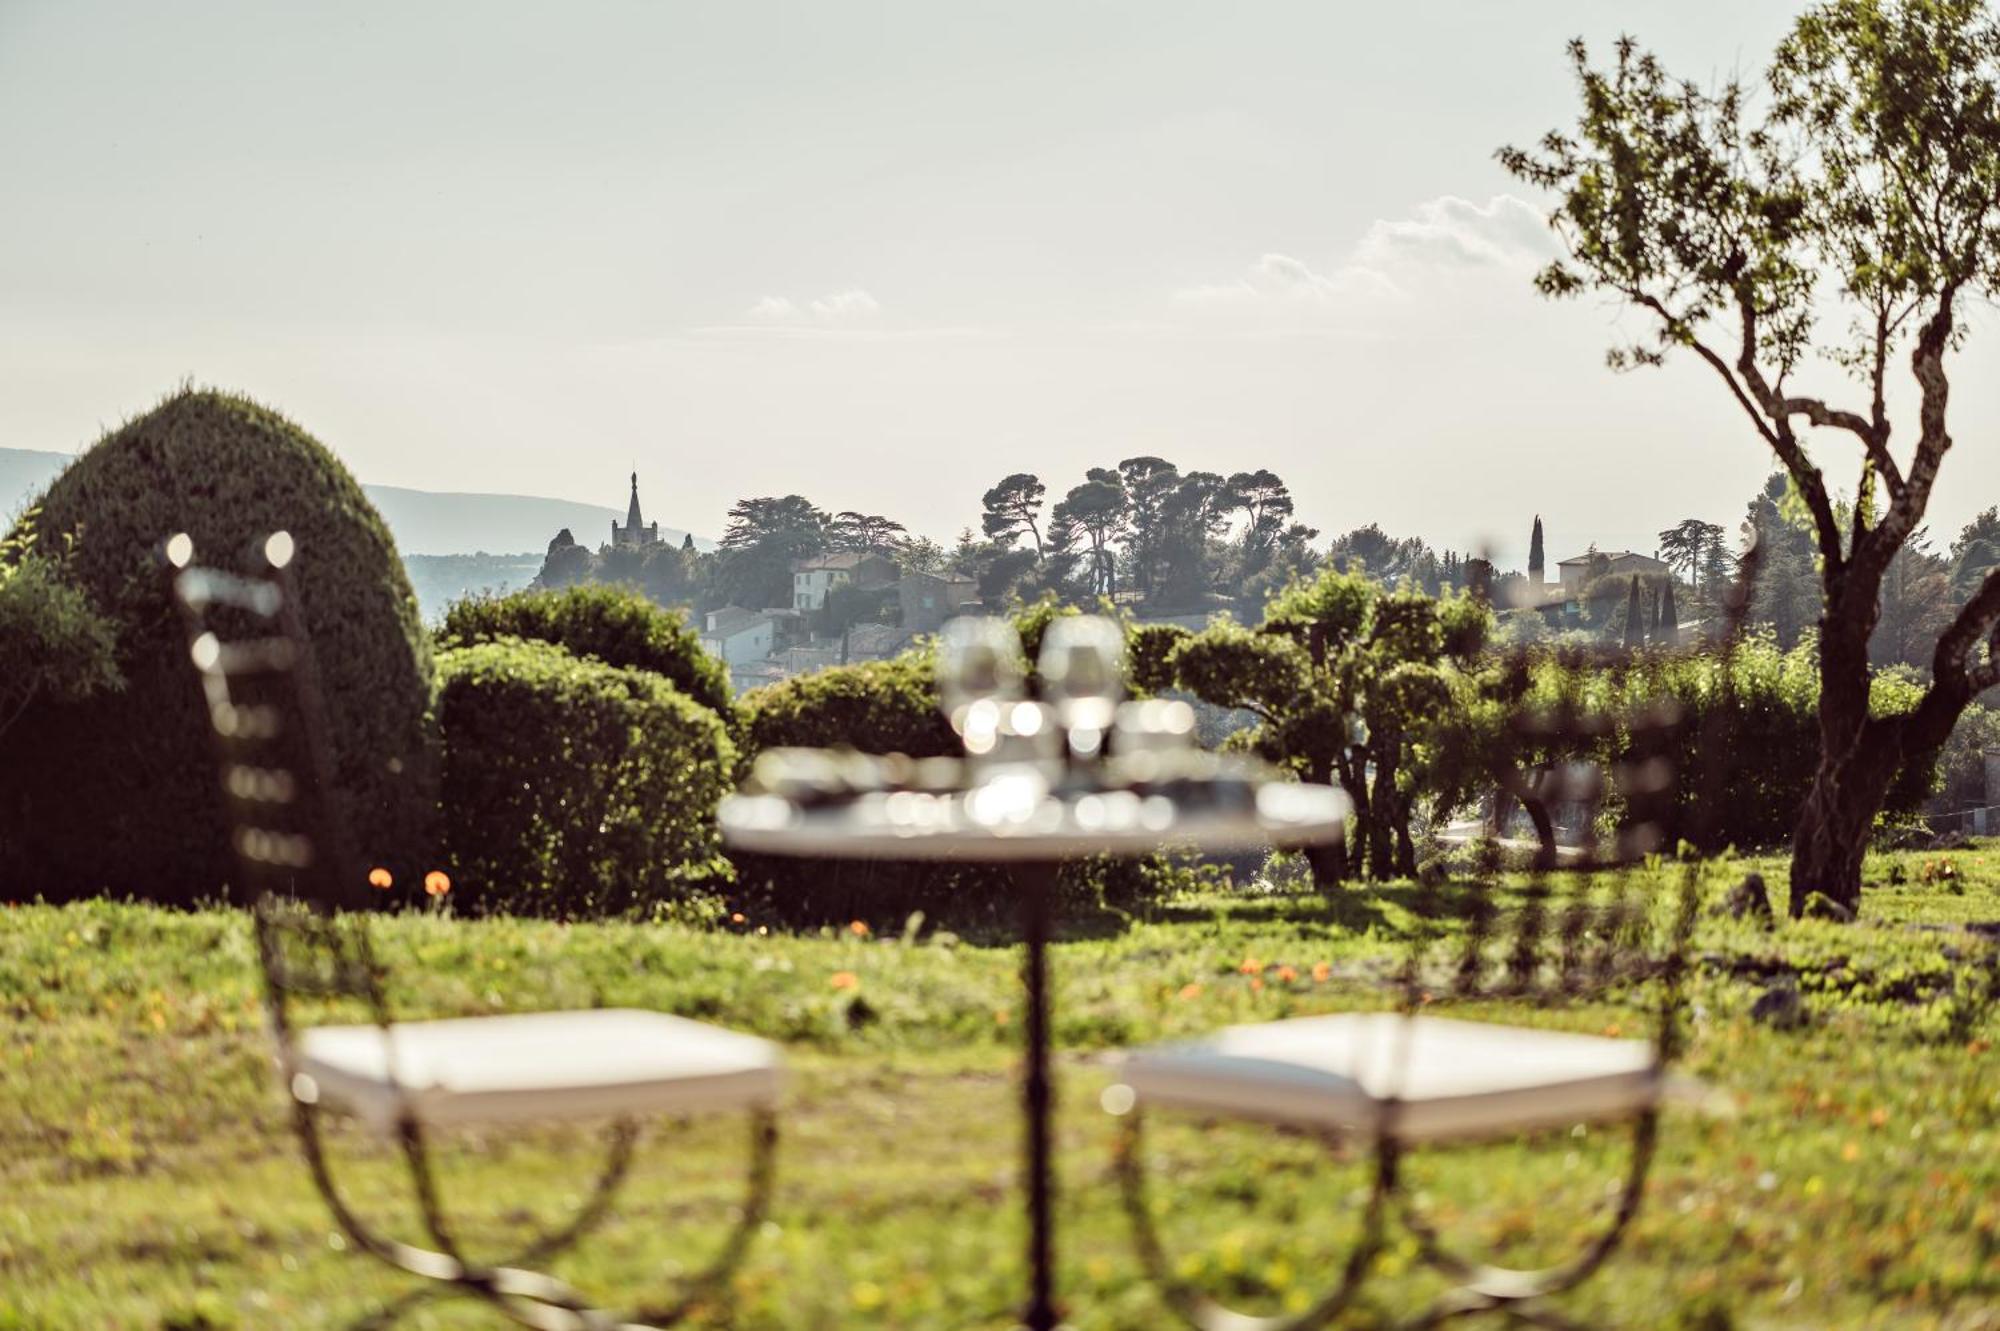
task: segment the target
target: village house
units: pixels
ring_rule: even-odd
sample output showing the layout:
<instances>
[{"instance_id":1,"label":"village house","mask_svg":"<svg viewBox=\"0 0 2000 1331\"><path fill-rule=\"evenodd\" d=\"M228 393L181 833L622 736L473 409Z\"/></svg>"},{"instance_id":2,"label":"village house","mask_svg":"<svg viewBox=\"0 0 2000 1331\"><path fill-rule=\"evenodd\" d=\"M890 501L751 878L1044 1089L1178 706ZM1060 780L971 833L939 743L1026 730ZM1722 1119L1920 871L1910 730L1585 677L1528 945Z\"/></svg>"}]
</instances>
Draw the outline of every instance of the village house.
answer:
<instances>
[{"instance_id":1,"label":"village house","mask_svg":"<svg viewBox=\"0 0 2000 1331\"><path fill-rule=\"evenodd\" d=\"M1578 596L1586 582L1598 576L1620 576L1663 577L1669 573L1668 565L1656 558L1630 551L1594 551L1558 562L1560 593L1565 599Z\"/></svg>"},{"instance_id":2,"label":"village house","mask_svg":"<svg viewBox=\"0 0 2000 1331\"><path fill-rule=\"evenodd\" d=\"M823 608L829 593L835 588L850 585L863 588L884 587L897 582L898 570L894 561L878 554L848 551L819 556L796 563L793 569L793 610L814 611Z\"/></svg>"},{"instance_id":3,"label":"village house","mask_svg":"<svg viewBox=\"0 0 2000 1331\"><path fill-rule=\"evenodd\" d=\"M763 660L790 643L797 632L799 613L788 609L751 610L733 606L707 612L700 636L702 646L730 666Z\"/></svg>"},{"instance_id":4,"label":"village house","mask_svg":"<svg viewBox=\"0 0 2000 1331\"><path fill-rule=\"evenodd\" d=\"M970 578L948 577L924 573L904 574L897 586L902 628L913 632L934 634L951 618L963 612L963 608L978 598L977 584Z\"/></svg>"}]
</instances>

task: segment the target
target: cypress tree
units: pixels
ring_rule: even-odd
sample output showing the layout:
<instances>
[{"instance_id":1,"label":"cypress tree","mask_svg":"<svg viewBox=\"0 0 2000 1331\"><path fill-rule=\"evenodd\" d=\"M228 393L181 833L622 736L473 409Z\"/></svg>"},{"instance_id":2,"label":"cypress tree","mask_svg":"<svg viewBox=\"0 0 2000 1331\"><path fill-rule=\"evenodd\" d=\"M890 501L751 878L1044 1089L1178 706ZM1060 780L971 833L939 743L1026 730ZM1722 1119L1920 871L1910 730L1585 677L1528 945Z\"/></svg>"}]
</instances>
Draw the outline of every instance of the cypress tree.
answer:
<instances>
[{"instance_id":1,"label":"cypress tree","mask_svg":"<svg viewBox=\"0 0 2000 1331\"><path fill-rule=\"evenodd\" d=\"M1636 649L1644 644L1645 635L1639 580L1635 574L1630 580L1628 600L1624 629L1624 644L1627 649Z\"/></svg>"},{"instance_id":2,"label":"cypress tree","mask_svg":"<svg viewBox=\"0 0 2000 1331\"><path fill-rule=\"evenodd\" d=\"M1669 579L1664 586L1659 603L1657 628L1655 638L1657 643L1669 646L1679 645L1677 609L1673 582Z\"/></svg>"},{"instance_id":3,"label":"cypress tree","mask_svg":"<svg viewBox=\"0 0 2000 1331\"><path fill-rule=\"evenodd\" d=\"M1528 560L1528 577L1530 582L1538 588L1545 583L1544 572L1545 568L1543 524L1538 513L1533 522Z\"/></svg>"}]
</instances>

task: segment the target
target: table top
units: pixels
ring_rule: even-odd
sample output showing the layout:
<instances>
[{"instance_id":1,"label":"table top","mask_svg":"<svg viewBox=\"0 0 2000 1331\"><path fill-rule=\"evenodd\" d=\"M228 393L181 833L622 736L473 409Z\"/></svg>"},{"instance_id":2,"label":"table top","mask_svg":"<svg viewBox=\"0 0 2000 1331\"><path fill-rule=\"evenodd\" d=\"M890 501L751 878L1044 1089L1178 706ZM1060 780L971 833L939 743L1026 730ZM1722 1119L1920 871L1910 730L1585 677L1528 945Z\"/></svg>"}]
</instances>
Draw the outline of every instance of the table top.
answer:
<instances>
[{"instance_id":1,"label":"table top","mask_svg":"<svg viewBox=\"0 0 2000 1331\"><path fill-rule=\"evenodd\" d=\"M1330 786L1288 782L1218 786L1209 799L1113 790L1050 793L1035 783L1011 784L1003 777L966 790L944 793L909 791L872 792L832 803L805 803L777 794L739 794L722 801L720 823L727 844L742 850L788 856L879 860L1001 862L1049 861L1101 854L1140 857L1165 848L1218 851L1327 844L1340 840L1350 805L1342 792Z\"/></svg>"}]
</instances>

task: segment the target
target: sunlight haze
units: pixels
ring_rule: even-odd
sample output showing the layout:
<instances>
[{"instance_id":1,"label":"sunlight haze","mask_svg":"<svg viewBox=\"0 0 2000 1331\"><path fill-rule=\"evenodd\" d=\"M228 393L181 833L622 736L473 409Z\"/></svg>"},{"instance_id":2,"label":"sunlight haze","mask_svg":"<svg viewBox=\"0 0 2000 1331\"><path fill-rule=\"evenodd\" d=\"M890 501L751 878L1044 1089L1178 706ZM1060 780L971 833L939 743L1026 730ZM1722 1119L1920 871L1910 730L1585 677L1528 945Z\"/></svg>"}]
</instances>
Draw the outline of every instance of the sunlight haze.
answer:
<instances>
[{"instance_id":1,"label":"sunlight haze","mask_svg":"<svg viewBox=\"0 0 2000 1331\"><path fill-rule=\"evenodd\" d=\"M1533 514L1545 516L1553 560L1597 545L1652 550L1658 530L1691 515L1734 526L1772 462L1720 388L1692 363L1617 377L1600 360L1621 325L1607 304L1542 302L1527 277L1550 253L1539 200L1496 166L1496 146L1533 140L1573 115L1563 43L1634 32L1679 72L1706 81L1755 70L1793 10L1768 4L1010 5L129 5L0 1L0 434L0 447L74 451L184 379L241 390L287 411L373 484L546 495L617 507L636 467L651 517L712 536L738 496L798 491L824 507L885 513L948 544L1003 473L1036 471L1058 495L1088 468L1151 452L1191 469L1278 471L1324 538L1361 523L1519 562ZM1992 329L1958 362L1958 441L1931 523L1945 539L2000 486Z\"/></svg>"}]
</instances>

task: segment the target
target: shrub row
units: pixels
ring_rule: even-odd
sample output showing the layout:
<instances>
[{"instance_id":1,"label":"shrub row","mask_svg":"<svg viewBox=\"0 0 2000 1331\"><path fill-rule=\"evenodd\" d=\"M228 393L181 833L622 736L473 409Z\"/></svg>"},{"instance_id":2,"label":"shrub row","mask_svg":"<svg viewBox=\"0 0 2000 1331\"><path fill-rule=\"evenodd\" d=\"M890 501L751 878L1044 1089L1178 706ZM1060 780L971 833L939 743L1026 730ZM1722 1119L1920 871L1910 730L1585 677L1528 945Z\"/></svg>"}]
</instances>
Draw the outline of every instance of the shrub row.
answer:
<instances>
[{"instance_id":1,"label":"shrub row","mask_svg":"<svg viewBox=\"0 0 2000 1331\"><path fill-rule=\"evenodd\" d=\"M505 638L441 652L438 713L445 754L442 789L446 853L463 906L484 911L583 916L651 910L721 886L728 880L713 813L734 772L734 748L718 715L651 671L614 667L544 642Z\"/></svg>"},{"instance_id":2,"label":"shrub row","mask_svg":"<svg viewBox=\"0 0 2000 1331\"><path fill-rule=\"evenodd\" d=\"M618 587L585 584L561 590L530 590L499 597L473 597L456 602L448 610L436 637L440 648L450 649L506 638L534 640L559 645L574 655L593 658L613 667L642 670L661 676L690 699L727 719L733 712L725 664L702 648L698 636L682 615L662 609L643 596Z\"/></svg>"}]
</instances>

